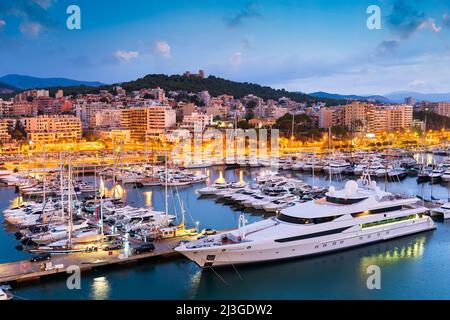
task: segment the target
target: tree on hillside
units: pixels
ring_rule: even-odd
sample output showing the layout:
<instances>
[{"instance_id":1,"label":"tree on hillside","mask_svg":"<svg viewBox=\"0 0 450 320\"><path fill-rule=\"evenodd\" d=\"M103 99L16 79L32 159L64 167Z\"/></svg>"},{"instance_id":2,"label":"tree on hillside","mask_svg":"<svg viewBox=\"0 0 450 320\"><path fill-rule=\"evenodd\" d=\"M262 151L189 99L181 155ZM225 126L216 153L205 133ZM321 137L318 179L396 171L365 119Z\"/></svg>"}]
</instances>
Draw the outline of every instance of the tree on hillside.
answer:
<instances>
[{"instance_id":1,"label":"tree on hillside","mask_svg":"<svg viewBox=\"0 0 450 320\"><path fill-rule=\"evenodd\" d=\"M9 133L12 139L14 139L18 141L23 140L25 140L27 136L25 129L22 124L19 120L17 120L14 126L9 131Z\"/></svg>"}]
</instances>

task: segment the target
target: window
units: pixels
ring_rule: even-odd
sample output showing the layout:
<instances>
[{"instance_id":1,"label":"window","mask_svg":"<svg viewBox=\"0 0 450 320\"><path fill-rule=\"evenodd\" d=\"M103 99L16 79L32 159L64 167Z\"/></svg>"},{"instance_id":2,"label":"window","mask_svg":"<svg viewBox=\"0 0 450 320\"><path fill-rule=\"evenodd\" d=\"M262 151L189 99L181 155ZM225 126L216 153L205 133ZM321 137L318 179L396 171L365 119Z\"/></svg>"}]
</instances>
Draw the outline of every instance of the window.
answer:
<instances>
[{"instance_id":1,"label":"window","mask_svg":"<svg viewBox=\"0 0 450 320\"><path fill-rule=\"evenodd\" d=\"M362 224L362 228L367 228L376 226L381 225L393 223L403 221L414 219L417 216L415 215L407 215L409 216L397 217L399 218L394 218L383 220L378 221L369 223ZM389 234L388 230L385 234Z\"/></svg>"},{"instance_id":2,"label":"window","mask_svg":"<svg viewBox=\"0 0 450 320\"><path fill-rule=\"evenodd\" d=\"M343 198L333 197L327 196L326 199L326 201L333 203L340 204L352 204L357 203L366 199L367 199L367 197L359 198L349 198L351 199Z\"/></svg>"},{"instance_id":3,"label":"window","mask_svg":"<svg viewBox=\"0 0 450 320\"><path fill-rule=\"evenodd\" d=\"M345 228L341 228L324 231L307 234L303 235L286 238L283 238L275 240L275 242L286 242L302 240L317 237L323 236L340 233L347 229L352 227L343 227Z\"/></svg>"}]
</instances>

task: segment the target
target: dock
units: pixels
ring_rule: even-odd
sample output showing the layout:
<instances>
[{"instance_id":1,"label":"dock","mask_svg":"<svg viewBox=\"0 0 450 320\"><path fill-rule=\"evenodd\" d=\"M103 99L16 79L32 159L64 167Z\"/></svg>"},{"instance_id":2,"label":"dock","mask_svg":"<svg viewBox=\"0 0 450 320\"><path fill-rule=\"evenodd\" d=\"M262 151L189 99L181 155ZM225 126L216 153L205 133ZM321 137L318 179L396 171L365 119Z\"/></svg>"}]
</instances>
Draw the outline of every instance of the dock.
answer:
<instances>
[{"instance_id":1,"label":"dock","mask_svg":"<svg viewBox=\"0 0 450 320\"><path fill-rule=\"evenodd\" d=\"M125 249L110 251L106 251L100 250L96 252L88 252L64 254L53 254L51 260L53 266L61 266L61 268L54 268L50 270L42 270L41 267L47 261L33 262L26 260L0 264L0 283L25 282L39 279L59 274L66 274L66 271L69 266L78 266L81 272L88 272L93 269L107 266L131 264L146 259L160 257L172 257L180 255L173 249L179 241L186 240L193 240L197 236L187 236L154 241L155 249L153 252L145 252L134 256L131 252L127 253Z\"/></svg>"}]
</instances>

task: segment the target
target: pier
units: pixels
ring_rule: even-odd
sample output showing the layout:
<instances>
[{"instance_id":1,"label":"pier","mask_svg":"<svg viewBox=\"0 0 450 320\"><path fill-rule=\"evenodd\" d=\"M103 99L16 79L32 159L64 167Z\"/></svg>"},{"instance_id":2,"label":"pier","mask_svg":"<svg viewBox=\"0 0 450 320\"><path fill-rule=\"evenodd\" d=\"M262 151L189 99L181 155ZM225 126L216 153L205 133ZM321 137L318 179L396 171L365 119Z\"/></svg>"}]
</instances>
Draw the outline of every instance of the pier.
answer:
<instances>
[{"instance_id":1,"label":"pier","mask_svg":"<svg viewBox=\"0 0 450 320\"><path fill-rule=\"evenodd\" d=\"M54 275L61 274L66 274L66 271L69 266L78 266L81 272L88 272L94 268L116 265L122 265L134 263L146 259L160 257L171 257L178 256L178 253L173 249L179 241L186 240L192 240L198 236L186 236L163 240L156 240L152 243L155 245L155 250L151 252L145 252L137 255L133 255L130 247L128 256L124 249L111 251L105 251L101 250L94 252L88 252L65 254L54 254L50 260L35 262L27 260L0 264L0 283L23 282L35 280ZM53 269L48 270L42 270L41 266L47 262L52 262Z\"/></svg>"}]
</instances>

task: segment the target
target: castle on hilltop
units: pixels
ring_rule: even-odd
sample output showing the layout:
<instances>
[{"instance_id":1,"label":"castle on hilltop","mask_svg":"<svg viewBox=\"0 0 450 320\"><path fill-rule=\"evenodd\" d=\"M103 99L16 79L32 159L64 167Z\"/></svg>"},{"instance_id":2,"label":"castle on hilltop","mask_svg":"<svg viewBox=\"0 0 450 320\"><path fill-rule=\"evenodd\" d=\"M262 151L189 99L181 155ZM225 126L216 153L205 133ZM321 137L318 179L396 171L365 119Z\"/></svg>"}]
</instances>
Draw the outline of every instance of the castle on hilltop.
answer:
<instances>
[{"instance_id":1,"label":"castle on hilltop","mask_svg":"<svg viewBox=\"0 0 450 320\"><path fill-rule=\"evenodd\" d=\"M194 74L189 71L186 71L183 75L186 77L192 77L205 78L205 75L204 70L200 69L198 72L198 74Z\"/></svg>"}]
</instances>

